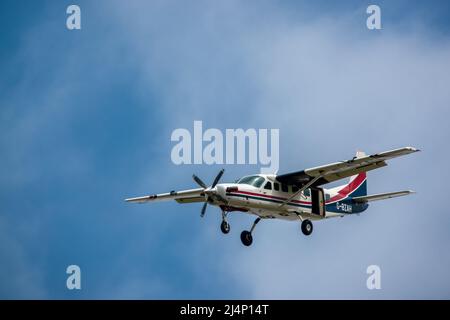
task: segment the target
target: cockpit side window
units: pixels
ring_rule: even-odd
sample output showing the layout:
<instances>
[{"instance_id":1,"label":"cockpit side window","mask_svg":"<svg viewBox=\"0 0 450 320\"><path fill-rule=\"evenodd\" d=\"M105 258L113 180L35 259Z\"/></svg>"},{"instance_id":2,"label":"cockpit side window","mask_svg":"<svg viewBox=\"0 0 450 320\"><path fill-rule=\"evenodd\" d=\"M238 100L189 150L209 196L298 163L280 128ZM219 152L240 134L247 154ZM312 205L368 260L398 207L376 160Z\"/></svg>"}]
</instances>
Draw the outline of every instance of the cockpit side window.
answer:
<instances>
[{"instance_id":1,"label":"cockpit side window","mask_svg":"<svg viewBox=\"0 0 450 320\"><path fill-rule=\"evenodd\" d=\"M305 189L303 192L304 196L309 197L310 195L310 189Z\"/></svg>"},{"instance_id":2,"label":"cockpit side window","mask_svg":"<svg viewBox=\"0 0 450 320\"><path fill-rule=\"evenodd\" d=\"M265 184L264 189L271 190L272 190L272 186L271 181L270 183L269 181Z\"/></svg>"},{"instance_id":3,"label":"cockpit side window","mask_svg":"<svg viewBox=\"0 0 450 320\"><path fill-rule=\"evenodd\" d=\"M285 184L281 184L281 190L284 192L288 192L288 186Z\"/></svg>"},{"instance_id":4,"label":"cockpit side window","mask_svg":"<svg viewBox=\"0 0 450 320\"><path fill-rule=\"evenodd\" d=\"M263 183L266 180L262 177L257 177L259 178L255 180L252 185L257 188L260 188Z\"/></svg>"}]
</instances>

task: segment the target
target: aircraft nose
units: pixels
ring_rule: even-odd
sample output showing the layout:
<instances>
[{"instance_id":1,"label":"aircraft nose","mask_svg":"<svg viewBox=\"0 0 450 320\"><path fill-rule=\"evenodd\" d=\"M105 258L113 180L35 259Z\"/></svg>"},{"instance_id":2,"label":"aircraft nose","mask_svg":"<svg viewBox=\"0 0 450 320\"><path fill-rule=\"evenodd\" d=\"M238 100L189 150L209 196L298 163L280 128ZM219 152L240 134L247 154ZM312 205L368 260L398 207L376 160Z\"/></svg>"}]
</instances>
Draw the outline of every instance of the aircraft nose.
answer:
<instances>
[{"instance_id":1,"label":"aircraft nose","mask_svg":"<svg viewBox=\"0 0 450 320\"><path fill-rule=\"evenodd\" d=\"M217 192L220 196L224 197L226 196L225 187L222 185L217 185L216 188Z\"/></svg>"}]
</instances>

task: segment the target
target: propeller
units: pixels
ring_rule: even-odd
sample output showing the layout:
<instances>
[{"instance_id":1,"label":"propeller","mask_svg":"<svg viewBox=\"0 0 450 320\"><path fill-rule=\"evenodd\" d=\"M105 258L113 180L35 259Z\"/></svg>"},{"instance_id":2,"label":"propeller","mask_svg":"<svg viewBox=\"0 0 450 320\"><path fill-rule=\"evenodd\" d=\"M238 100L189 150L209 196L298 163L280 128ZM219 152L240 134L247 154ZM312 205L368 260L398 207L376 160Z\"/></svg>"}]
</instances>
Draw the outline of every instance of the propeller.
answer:
<instances>
[{"instance_id":1,"label":"propeller","mask_svg":"<svg viewBox=\"0 0 450 320\"><path fill-rule=\"evenodd\" d=\"M193 177L194 181L202 187L202 188L207 189L207 187L205 183L198 177L194 174Z\"/></svg>"},{"instance_id":2,"label":"propeller","mask_svg":"<svg viewBox=\"0 0 450 320\"><path fill-rule=\"evenodd\" d=\"M208 202L205 202L201 210L201 215L199 216L204 217L206 210Z\"/></svg>"},{"instance_id":3,"label":"propeller","mask_svg":"<svg viewBox=\"0 0 450 320\"><path fill-rule=\"evenodd\" d=\"M224 169L221 169L218 174L214 180L212 185L211 188L214 188L217 184L222 176L224 172Z\"/></svg>"},{"instance_id":4,"label":"propeller","mask_svg":"<svg viewBox=\"0 0 450 320\"><path fill-rule=\"evenodd\" d=\"M220 197L217 193L216 195L216 190L212 190L214 189L221 178L224 172L224 169L221 169L215 178L211 186L212 187L207 187L207 185L197 176L195 174L192 176L194 181L205 190L206 200L201 210L201 215L199 216L204 217L206 210L208 202L212 202L214 197L215 198L219 199L223 197Z\"/></svg>"}]
</instances>

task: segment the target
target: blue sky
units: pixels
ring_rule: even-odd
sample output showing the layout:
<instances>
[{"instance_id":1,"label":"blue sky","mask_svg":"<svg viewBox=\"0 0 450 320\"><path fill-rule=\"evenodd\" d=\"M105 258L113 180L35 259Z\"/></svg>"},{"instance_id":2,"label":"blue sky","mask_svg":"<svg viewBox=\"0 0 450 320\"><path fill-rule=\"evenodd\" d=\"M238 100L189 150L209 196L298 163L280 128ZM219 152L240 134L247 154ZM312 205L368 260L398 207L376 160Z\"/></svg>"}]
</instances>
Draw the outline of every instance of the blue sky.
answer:
<instances>
[{"instance_id":1,"label":"blue sky","mask_svg":"<svg viewBox=\"0 0 450 320\"><path fill-rule=\"evenodd\" d=\"M82 31L68 31L65 26L67 1L2 1L0 13L1 40L0 61L0 153L2 157L0 176L0 298L95 298L203 299L272 298L368 298L450 298L449 212L445 207L449 135L450 75L449 3L445 1L378 1L382 11L382 31L369 31L366 27L366 2L286 1L195 1L188 4L175 1L78 1L82 14ZM200 204L182 206L172 202L138 206L123 203L123 197L193 187L192 172L210 182L222 166L191 165L177 166L170 161L171 133L175 128L192 128L194 120L202 120L205 128L280 128L280 172L288 172L352 157L357 148L371 153L412 144L424 152L392 161L388 167L369 173L369 193L415 188L417 195L373 204L368 211L359 216L316 223L312 237L301 236L298 224L279 221L264 221L258 225L251 248L241 246L239 232L250 227L253 219L247 215L230 214L231 233L225 237L219 231L220 211L210 207L204 219L199 219ZM366 267L372 263L382 267L382 290L370 291L366 288ZM82 274L82 291L66 290L67 265L79 264ZM256 165L226 165L223 181L231 181L244 174L260 171Z\"/></svg>"}]
</instances>

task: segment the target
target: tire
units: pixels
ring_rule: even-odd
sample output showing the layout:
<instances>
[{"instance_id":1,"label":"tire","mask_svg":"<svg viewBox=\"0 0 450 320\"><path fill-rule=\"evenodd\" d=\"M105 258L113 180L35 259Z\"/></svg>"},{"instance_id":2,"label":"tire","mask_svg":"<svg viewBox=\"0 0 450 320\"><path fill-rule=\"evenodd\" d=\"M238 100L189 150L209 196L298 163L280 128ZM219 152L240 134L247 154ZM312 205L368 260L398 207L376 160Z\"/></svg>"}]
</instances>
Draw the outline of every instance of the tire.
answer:
<instances>
[{"instance_id":1,"label":"tire","mask_svg":"<svg viewBox=\"0 0 450 320\"><path fill-rule=\"evenodd\" d=\"M249 246L251 245L253 240L252 238L252 234L248 231L244 230L241 234L241 240L244 246Z\"/></svg>"},{"instance_id":2,"label":"tire","mask_svg":"<svg viewBox=\"0 0 450 320\"><path fill-rule=\"evenodd\" d=\"M301 229L304 235L310 235L313 231L313 225L311 221L309 220L304 220L301 225Z\"/></svg>"},{"instance_id":3,"label":"tire","mask_svg":"<svg viewBox=\"0 0 450 320\"><path fill-rule=\"evenodd\" d=\"M222 221L221 225L220 226L222 233L227 234L230 232L230 224L226 221Z\"/></svg>"}]
</instances>

